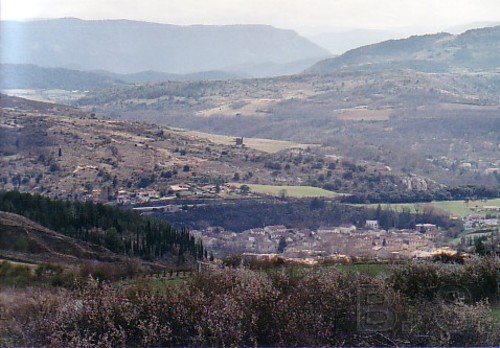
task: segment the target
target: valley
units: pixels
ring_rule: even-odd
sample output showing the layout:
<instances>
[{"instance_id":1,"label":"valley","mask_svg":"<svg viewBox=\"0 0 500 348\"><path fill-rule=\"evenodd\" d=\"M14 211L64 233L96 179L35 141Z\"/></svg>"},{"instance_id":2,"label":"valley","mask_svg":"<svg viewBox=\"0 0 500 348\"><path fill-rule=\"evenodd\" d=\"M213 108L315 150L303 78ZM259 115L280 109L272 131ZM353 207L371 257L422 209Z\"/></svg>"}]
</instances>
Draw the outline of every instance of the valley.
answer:
<instances>
[{"instance_id":1,"label":"valley","mask_svg":"<svg viewBox=\"0 0 500 348\"><path fill-rule=\"evenodd\" d=\"M396 229L396 235L388 235L381 239L394 240L395 249L381 248L373 241L362 248L356 238L366 239L370 231L365 229L365 220L383 221L374 212L379 206L372 203L406 202L427 202L431 200L493 198L498 195L494 188L483 187L449 186L416 175L393 170L384 164L371 161L355 161L349 157L330 155L334 147L317 144L305 144L267 139L221 136L146 123L103 118L84 109L33 101L3 95L2 100L1 147L3 169L0 184L4 191L18 190L63 200L95 202L118 206L170 222L177 228L188 228L218 256L228 256L234 253L277 253L281 239L290 241L289 255L306 255L299 250L312 250L309 256L320 257L342 254L386 258L402 253L408 257L408 251L430 255L459 237L463 221L448 220L445 203L410 203L382 206L393 216L383 229ZM408 247L404 233L418 233L415 224L431 224L439 228L436 232L440 237L413 241L420 247ZM267 235L258 246L242 247L241 238L254 239L251 230L286 226L275 241ZM318 239L317 231L334 231L342 225L357 226L358 230L345 232ZM341 218L342 203L367 203L366 208L346 208ZM334 250L329 244L338 245L338 241L325 242L336 237L352 241ZM424 214L415 220L409 219L408 214ZM213 234L213 229L226 232ZM254 218L248 216L253 210Z\"/></svg>"},{"instance_id":2,"label":"valley","mask_svg":"<svg viewBox=\"0 0 500 348\"><path fill-rule=\"evenodd\" d=\"M6 90L12 96L2 95L2 114L0 150L3 155L0 186L4 191L17 190L54 198L114 205L173 223L176 228L188 228L220 258L240 253L274 254L315 259L337 255L387 259L433 255L443 248L471 251L479 240L493 246L498 237L491 229L498 218L480 210L483 205L498 207L499 174L500 82L498 70L489 65L496 46L483 46L498 34L498 26L454 35L443 34L411 37L355 49L337 57L328 58L295 75L258 78L225 75L218 72L181 75L154 72L122 73L49 68L32 65L1 65L8 76L2 83L22 89ZM434 226L432 237L420 235L418 225ZM477 47L484 47L482 58L467 54ZM383 224L370 233L367 220Z\"/></svg>"},{"instance_id":3,"label":"valley","mask_svg":"<svg viewBox=\"0 0 500 348\"><path fill-rule=\"evenodd\" d=\"M0 54L0 347L442 347L499 346L500 188L500 27L494 17L482 15L500 7L484 0L465 5L444 0L433 4L389 0L382 3L343 1L192 2L188 1L75 1L63 5L54 1L17 3L7 0L2 3ZM404 38L402 33L427 33ZM450 28L450 32L436 32L437 28ZM38 11L45 16L27 18Z\"/></svg>"}]
</instances>

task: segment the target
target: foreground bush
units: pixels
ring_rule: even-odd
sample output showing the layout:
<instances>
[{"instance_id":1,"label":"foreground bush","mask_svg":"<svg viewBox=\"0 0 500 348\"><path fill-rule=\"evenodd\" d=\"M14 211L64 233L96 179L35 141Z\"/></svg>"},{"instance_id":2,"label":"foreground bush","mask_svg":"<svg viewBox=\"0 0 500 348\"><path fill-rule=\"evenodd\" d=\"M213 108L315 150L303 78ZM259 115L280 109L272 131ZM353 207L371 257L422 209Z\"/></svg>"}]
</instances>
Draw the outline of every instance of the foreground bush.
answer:
<instances>
[{"instance_id":1,"label":"foreground bush","mask_svg":"<svg viewBox=\"0 0 500 348\"><path fill-rule=\"evenodd\" d=\"M490 313L490 306L483 302L480 302L474 305L470 305L463 303L451 303L444 301L434 301L410 307L407 326L409 338L413 345L440 346L453 346L457 347L464 346L498 346L500 342L500 327Z\"/></svg>"},{"instance_id":2,"label":"foreground bush","mask_svg":"<svg viewBox=\"0 0 500 348\"><path fill-rule=\"evenodd\" d=\"M4 261L0 261L0 275L1 285L8 285L12 286L19 285L26 285L30 283L34 277L31 270L28 266L23 265L19 265Z\"/></svg>"},{"instance_id":3,"label":"foreground bush","mask_svg":"<svg viewBox=\"0 0 500 348\"><path fill-rule=\"evenodd\" d=\"M112 347L117 346L348 346L440 345L461 346L499 345L498 325L489 314L486 302L473 303L451 302L437 298L415 301L393 286L392 282L355 273L347 273L331 268L316 270L280 270L267 274L235 269L219 270L197 275L182 285L169 287L165 290L135 285L125 288L91 279L75 290L48 291L28 290L14 301L0 300L6 324L0 332L5 344L36 346ZM377 310L386 310L391 313L391 320L382 321L383 325L378 327L366 326L366 316L377 314ZM464 272L482 268L477 265Z\"/></svg>"},{"instance_id":4,"label":"foreground bush","mask_svg":"<svg viewBox=\"0 0 500 348\"><path fill-rule=\"evenodd\" d=\"M122 279L150 273L152 269L146 267L137 260L128 260L125 262L116 263L89 261L83 262L78 266L64 268L57 264L24 265L6 261L0 261L0 288L7 286L20 288L37 285L38 286L49 286L72 288L78 283L84 281L90 277L103 281L116 281Z\"/></svg>"},{"instance_id":5,"label":"foreground bush","mask_svg":"<svg viewBox=\"0 0 500 348\"><path fill-rule=\"evenodd\" d=\"M485 258L478 258L471 260L464 265L456 264L446 264L423 262L412 262L402 266L396 267L391 274L389 281L391 287L407 296L418 301L424 300L431 300L448 296L452 293L463 297L466 302L473 302L485 299L492 301L496 301L499 297L500 271L500 258L487 257Z\"/></svg>"}]
</instances>

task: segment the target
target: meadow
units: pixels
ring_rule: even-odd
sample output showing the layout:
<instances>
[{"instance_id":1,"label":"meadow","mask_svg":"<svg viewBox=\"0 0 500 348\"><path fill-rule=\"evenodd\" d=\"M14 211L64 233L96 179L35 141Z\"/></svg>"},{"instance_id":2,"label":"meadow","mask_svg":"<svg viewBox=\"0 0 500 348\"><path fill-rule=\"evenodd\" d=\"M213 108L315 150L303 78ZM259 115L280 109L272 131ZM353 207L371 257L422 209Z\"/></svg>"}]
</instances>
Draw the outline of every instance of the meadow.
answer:
<instances>
[{"instance_id":1,"label":"meadow","mask_svg":"<svg viewBox=\"0 0 500 348\"><path fill-rule=\"evenodd\" d=\"M434 202L433 205L442 210L448 212L453 215L461 217L464 217L468 215L479 211L480 212L484 206L495 206L500 207L500 199L499 198L495 199L478 201L471 201L467 202L463 201L452 201Z\"/></svg>"},{"instance_id":2,"label":"meadow","mask_svg":"<svg viewBox=\"0 0 500 348\"><path fill-rule=\"evenodd\" d=\"M492 315L499 323L500 321L500 305L498 305L492 309Z\"/></svg>"},{"instance_id":3,"label":"meadow","mask_svg":"<svg viewBox=\"0 0 500 348\"><path fill-rule=\"evenodd\" d=\"M239 186L246 185L250 188L250 192L278 197L301 198L333 198L343 195L333 191L326 190L321 188L309 186L300 186L278 185L247 184L241 184Z\"/></svg>"},{"instance_id":4,"label":"meadow","mask_svg":"<svg viewBox=\"0 0 500 348\"><path fill-rule=\"evenodd\" d=\"M336 266L340 271L349 272L357 272L368 275L373 276L380 276L389 274L391 270L391 264L373 263L361 263L359 264L341 264Z\"/></svg>"},{"instance_id":5,"label":"meadow","mask_svg":"<svg viewBox=\"0 0 500 348\"><path fill-rule=\"evenodd\" d=\"M402 211L404 209L408 210L413 213L428 208L434 208L450 214L457 217L464 217L471 214L482 212L484 206L493 206L500 207L500 198L495 199L470 201L438 201L427 203L412 203L390 204L381 204L382 209L390 209L398 211ZM375 208L379 205L377 204L370 204L362 206L367 206Z\"/></svg>"}]
</instances>

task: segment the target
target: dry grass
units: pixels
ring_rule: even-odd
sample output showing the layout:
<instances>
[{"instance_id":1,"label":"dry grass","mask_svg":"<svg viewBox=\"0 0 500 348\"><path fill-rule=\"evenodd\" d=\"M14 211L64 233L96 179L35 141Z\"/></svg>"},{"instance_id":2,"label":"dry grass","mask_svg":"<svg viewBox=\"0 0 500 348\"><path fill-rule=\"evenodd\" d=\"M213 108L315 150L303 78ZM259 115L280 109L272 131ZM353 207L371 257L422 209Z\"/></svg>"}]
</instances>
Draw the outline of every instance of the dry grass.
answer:
<instances>
[{"instance_id":1,"label":"dry grass","mask_svg":"<svg viewBox=\"0 0 500 348\"><path fill-rule=\"evenodd\" d=\"M438 108L445 110L453 110L451 111L460 110L485 110L483 111L492 110L497 110L500 108L497 106L475 105L471 104L455 103L440 103Z\"/></svg>"},{"instance_id":2,"label":"dry grass","mask_svg":"<svg viewBox=\"0 0 500 348\"><path fill-rule=\"evenodd\" d=\"M274 99L264 98L259 99L242 99L237 103L231 102L223 104L222 102L219 106L214 108L208 109L203 110L196 113L197 116L207 117L216 116L225 116L229 117L240 116L245 116L266 115L267 111L273 103L278 101Z\"/></svg>"},{"instance_id":3,"label":"dry grass","mask_svg":"<svg viewBox=\"0 0 500 348\"><path fill-rule=\"evenodd\" d=\"M391 115L393 111L392 109L382 109L378 110L366 109L356 109L347 109L341 110L338 114L337 118L343 120L359 121L363 120L370 121L383 121L388 120Z\"/></svg>"},{"instance_id":4,"label":"dry grass","mask_svg":"<svg viewBox=\"0 0 500 348\"><path fill-rule=\"evenodd\" d=\"M305 149L309 147L314 147L319 145L313 144L305 144L288 141L258 138L244 138L244 144L249 148L260 151L268 153L276 153L285 150L294 148L298 148ZM234 145L236 137L232 136L220 135L200 132L194 131L188 131L187 134L192 135L199 138L207 139L217 144L224 145Z\"/></svg>"}]
</instances>

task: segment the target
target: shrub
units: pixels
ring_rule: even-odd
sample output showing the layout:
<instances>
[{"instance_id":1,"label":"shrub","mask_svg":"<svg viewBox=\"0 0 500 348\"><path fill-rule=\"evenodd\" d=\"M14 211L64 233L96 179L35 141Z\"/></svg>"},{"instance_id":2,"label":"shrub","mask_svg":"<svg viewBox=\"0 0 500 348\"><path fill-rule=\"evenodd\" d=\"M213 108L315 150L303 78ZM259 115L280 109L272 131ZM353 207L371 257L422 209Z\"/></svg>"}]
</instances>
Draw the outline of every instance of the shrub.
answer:
<instances>
[{"instance_id":1,"label":"shrub","mask_svg":"<svg viewBox=\"0 0 500 348\"><path fill-rule=\"evenodd\" d=\"M448 263L453 263L464 264L465 262L465 257L463 254L459 253L454 254L446 253L441 253L436 255L431 259L435 262Z\"/></svg>"},{"instance_id":2,"label":"shrub","mask_svg":"<svg viewBox=\"0 0 500 348\"><path fill-rule=\"evenodd\" d=\"M476 258L469 261L464 265L454 264L443 264L421 261L423 262L411 262L402 266L396 267L393 271L388 281L395 290L400 292L409 298L415 299L417 301L422 299L431 300L444 296L451 292L459 293L467 298L468 302L472 302L484 299L496 300L498 297L498 284L500 281L500 258L486 257L484 258Z\"/></svg>"},{"instance_id":3,"label":"shrub","mask_svg":"<svg viewBox=\"0 0 500 348\"><path fill-rule=\"evenodd\" d=\"M147 272L137 260L131 260L124 263L123 262L117 263L97 262L89 261L82 263L79 269L79 277L84 279L92 277L102 281L112 281L135 276Z\"/></svg>"},{"instance_id":4,"label":"shrub","mask_svg":"<svg viewBox=\"0 0 500 348\"><path fill-rule=\"evenodd\" d=\"M200 333L196 340L195 344L208 345L227 346L231 345L244 346L270 343L269 338L272 334L273 325L271 316L278 301L278 294L267 277L250 271L240 270L213 271L208 275L203 274L196 277L188 285L189 291L195 295L196 305L202 304L201 316L197 317L193 324Z\"/></svg>"},{"instance_id":5,"label":"shrub","mask_svg":"<svg viewBox=\"0 0 500 348\"><path fill-rule=\"evenodd\" d=\"M490 314L490 308L487 303L482 302L472 305L459 302L455 303L450 303L443 301L431 301L422 303L410 308L407 325L407 333L408 337L414 344L430 346L454 346L459 347L483 345L484 346L497 346L500 342L500 328L498 324Z\"/></svg>"},{"instance_id":6,"label":"shrub","mask_svg":"<svg viewBox=\"0 0 500 348\"><path fill-rule=\"evenodd\" d=\"M4 285L19 286L23 286L27 285L33 280L34 276L31 270L28 266L14 264L10 262L4 261L0 263L0 284L6 286Z\"/></svg>"},{"instance_id":7,"label":"shrub","mask_svg":"<svg viewBox=\"0 0 500 348\"><path fill-rule=\"evenodd\" d=\"M1 336L18 345L96 347L129 346L334 346L453 345L499 345L498 324L489 316L487 303L468 304L435 299L428 301L413 301L403 293L394 290L388 281L354 272L344 272L331 268L314 269L284 268L267 273L238 269L214 270L196 275L183 283L160 290L151 286L133 286L126 289L91 278L75 290L29 290L15 301L1 301L7 321L0 331ZM364 310L367 303L360 300L360 294L364 288L369 289L369 294L383 300L376 309L389 309L395 319L382 331L371 331L360 329L360 321L367 316ZM415 273L422 279L441 275L438 264L432 263L407 273L415 279ZM462 272L470 275L475 272L483 274L491 265L482 260Z\"/></svg>"},{"instance_id":8,"label":"shrub","mask_svg":"<svg viewBox=\"0 0 500 348\"><path fill-rule=\"evenodd\" d=\"M240 255L233 255L223 259L223 263L225 266L232 267L239 267L242 263L242 256Z\"/></svg>"},{"instance_id":9,"label":"shrub","mask_svg":"<svg viewBox=\"0 0 500 348\"><path fill-rule=\"evenodd\" d=\"M45 278L54 276L59 275L63 273L63 269L60 265L48 264L43 264L39 266L38 266L36 270L35 271L36 276L39 278Z\"/></svg>"}]
</instances>

